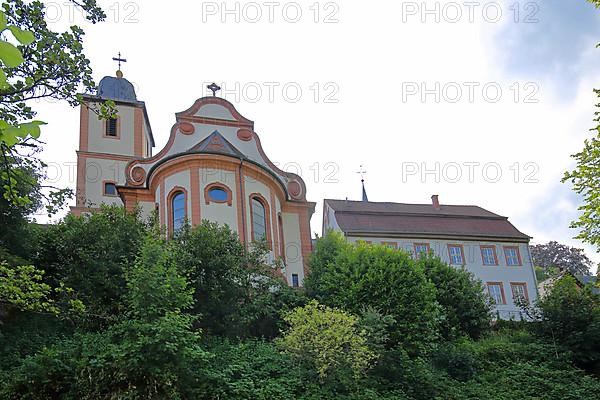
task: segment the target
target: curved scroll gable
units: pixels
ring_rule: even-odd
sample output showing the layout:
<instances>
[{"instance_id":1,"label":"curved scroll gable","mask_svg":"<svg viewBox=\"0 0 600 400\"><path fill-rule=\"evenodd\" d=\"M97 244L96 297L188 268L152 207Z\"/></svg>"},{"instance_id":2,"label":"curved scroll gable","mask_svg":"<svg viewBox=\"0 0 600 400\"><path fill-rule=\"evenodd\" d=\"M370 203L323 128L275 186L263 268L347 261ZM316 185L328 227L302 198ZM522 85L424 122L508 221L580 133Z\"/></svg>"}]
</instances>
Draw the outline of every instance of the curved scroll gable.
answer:
<instances>
[{"instance_id":1,"label":"curved scroll gable","mask_svg":"<svg viewBox=\"0 0 600 400\"><path fill-rule=\"evenodd\" d=\"M304 181L299 175L281 170L274 164L271 161L265 153L262 147L260 139L256 132L252 131L254 140L255 140L258 151L263 159L272 170L286 180L286 190L292 200L299 201L306 201L306 186Z\"/></svg>"},{"instance_id":2,"label":"curved scroll gable","mask_svg":"<svg viewBox=\"0 0 600 400\"><path fill-rule=\"evenodd\" d=\"M299 175L281 170L269 159L263 150L259 136L254 130L252 121L242 116L229 101L216 97L204 97L195 101L193 105L186 110L176 114L177 121L172 127L168 141L162 150L152 157L132 161L128 163L125 172L127 181L127 185L135 187L146 187L153 168L169 159L182 155L192 153L215 153L215 151L199 151L194 147L216 133L222 132L231 143L241 151L235 158L247 160L259 164L271 173L278 176L289 201L306 202L306 184Z\"/></svg>"},{"instance_id":3,"label":"curved scroll gable","mask_svg":"<svg viewBox=\"0 0 600 400\"><path fill-rule=\"evenodd\" d=\"M217 125L247 127L253 130L254 122L242 116L230 102L220 97L203 97L196 100L192 106L186 110L175 114L177 121L185 121L203 123Z\"/></svg>"}]
</instances>

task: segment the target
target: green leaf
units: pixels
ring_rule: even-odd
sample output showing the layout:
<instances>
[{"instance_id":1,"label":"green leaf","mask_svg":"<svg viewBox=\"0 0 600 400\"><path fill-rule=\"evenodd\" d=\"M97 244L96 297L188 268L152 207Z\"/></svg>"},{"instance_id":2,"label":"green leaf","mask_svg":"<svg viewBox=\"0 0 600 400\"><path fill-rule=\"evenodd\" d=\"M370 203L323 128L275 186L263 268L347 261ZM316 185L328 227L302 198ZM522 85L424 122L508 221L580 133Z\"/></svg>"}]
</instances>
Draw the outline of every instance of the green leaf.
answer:
<instances>
[{"instance_id":1,"label":"green leaf","mask_svg":"<svg viewBox=\"0 0 600 400\"><path fill-rule=\"evenodd\" d=\"M47 123L43 121L38 120L34 120L27 123L28 124L34 125L36 126L47 125Z\"/></svg>"},{"instance_id":2,"label":"green leaf","mask_svg":"<svg viewBox=\"0 0 600 400\"><path fill-rule=\"evenodd\" d=\"M23 57L20 51L13 45L7 42L0 41L0 59L6 66L11 68L16 67L23 63L24 61Z\"/></svg>"},{"instance_id":3,"label":"green leaf","mask_svg":"<svg viewBox=\"0 0 600 400\"><path fill-rule=\"evenodd\" d=\"M7 82L7 77L4 71L0 68L0 88L5 88L9 86Z\"/></svg>"},{"instance_id":4,"label":"green leaf","mask_svg":"<svg viewBox=\"0 0 600 400\"><path fill-rule=\"evenodd\" d=\"M32 43L35 39L33 32L24 30L12 25L7 27L19 42L23 45L27 45Z\"/></svg>"},{"instance_id":5,"label":"green leaf","mask_svg":"<svg viewBox=\"0 0 600 400\"><path fill-rule=\"evenodd\" d=\"M18 135L17 135L19 132L18 128L12 127L14 126L10 126L7 128L2 130L2 134L0 136L0 142L2 142L8 146L9 147L11 147L18 143Z\"/></svg>"},{"instance_id":6,"label":"green leaf","mask_svg":"<svg viewBox=\"0 0 600 400\"><path fill-rule=\"evenodd\" d=\"M40 137L41 131L39 127L39 126L45 124L44 122L40 121L34 121L26 123L25 123L21 125L21 129L22 131L20 136L24 138L28 135L36 139Z\"/></svg>"},{"instance_id":7,"label":"green leaf","mask_svg":"<svg viewBox=\"0 0 600 400\"><path fill-rule=\"evenodd\" d=\"M4 30L6 27L7 23L7 19L5 14L3 13L5 12L0 11L0 32Z\"/></svg>"}]
</instances>

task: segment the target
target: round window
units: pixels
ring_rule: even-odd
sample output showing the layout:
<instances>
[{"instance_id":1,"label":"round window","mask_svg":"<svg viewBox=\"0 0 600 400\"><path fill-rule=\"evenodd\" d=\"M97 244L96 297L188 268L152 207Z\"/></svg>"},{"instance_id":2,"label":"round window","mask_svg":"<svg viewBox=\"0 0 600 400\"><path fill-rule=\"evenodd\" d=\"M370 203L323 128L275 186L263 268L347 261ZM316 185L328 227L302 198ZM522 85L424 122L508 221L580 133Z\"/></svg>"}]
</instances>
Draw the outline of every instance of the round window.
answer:
<instances>
[{"instance_id":1,"label":"round window","mask_svg":"<svg viewBox=\"0 0 600 400\"><path fill-rule=\"evenodd\" d=\"M222 188L218 187L214 187L214 188L209 189L208 194L210 200L216 202L226 202L228 199L228 193Z\"/></svg>"}]
</instances>

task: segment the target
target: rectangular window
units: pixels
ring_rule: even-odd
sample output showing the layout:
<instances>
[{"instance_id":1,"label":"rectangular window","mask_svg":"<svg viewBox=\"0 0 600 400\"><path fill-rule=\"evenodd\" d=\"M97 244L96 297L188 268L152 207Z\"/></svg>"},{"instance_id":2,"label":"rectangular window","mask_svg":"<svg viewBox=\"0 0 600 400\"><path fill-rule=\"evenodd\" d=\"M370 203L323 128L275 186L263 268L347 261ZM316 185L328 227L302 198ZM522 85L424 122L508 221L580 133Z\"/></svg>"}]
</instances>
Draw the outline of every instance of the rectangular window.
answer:
<instances>
[{"instance_id":1,"label":"rectangular window","mask_svg":"<svg viewBox=\"0 0 600 400\"><path fill-rule=\"evenodd\" d=\"M503 285L501 282L488 282L487 285L488 291L491 298L495 303L501 305L506 303L504 294Z\"/></svg>"},{"instance_id":2,"label":"rectangular window","mask_svg":"<svg viewBox=\"0 0 600 400\"><path fill-rule=\"evenodd\" d=\"M504 247L504 252L507 266L521 266L521 259L519 251L519 248L515 246L506 246L508 247Z\"/></svg>"},{"instance_id":3,"label":"rectangular window","mask_svg":"<svg viewBox=\"0 0 600 400\"><path fill-rule=\"evenodd\" d=\"M383 244L384 246L392 249L396 249L398 248L398 244L395 242L382 242L382 246Z\"/></svg>"},{"instance_id":4,"label":"rectangular window","mask_svg":"<svg viewBox=\"0 0 600 400\"><path fill-rule=\"evenodd\" d=\"M450 264L455 265L464 265L464 256L463 249L462 245L454 245L450 244L449 246L448 244L448 250L449 254Z\"/></svg>"},{"instance_id":5,"label":"rectangular window","mask_svg":"<svg viewBox=\"0 0 600 400\"><path fill-rule=\"evenodd\" d=\"M106 136L115 137L117 137L117 118L110 118L106 120Z\"/></svg>"},{"instance_id":6,"label":"rectangular window","mask_svg":"<svg viewBox=\"0 0 600 400\"><path fill-rule=\"evenodd\" d=\"M292 274L292 287L296 287L295 288L299 287L299 279L298 274Z\"/></svg>"},{"instance_id":7,"label":"rectangular window","mask_svg":"<svg viewBox=\"0 0 600 400\"><path fill-rule=\"evenodd\" d=\"M116 196L118 195L115 183L111 182L104 182L104 195L107 196Z\"/></svg>"},{"instance_id":8,"label":"rectangular window","mask_svg":"<svg viewBox=\"0 0 600 400\"><path fill-rule=\"evenodd\" d=\"M513 298L513 300L521 299L525 301L526 302L528 302L528 295L526 283L515 282L511 282L511 290Z\"/></svg>"},{"instance_id":9,"label":"rectangular window","mask_svg":"<svg viewBox=\"0 0 600 400\"><path fill-rule=\"evenodd\" d=\"M427 255L429 252L430 248L428 243L414 243L414 247L415 257L417 259L423 255Z\"/></svg>"},{"instance_id":10,"label":"rectangular window","mask_svg":"<svg viewBox=\"0 0 600 400\"><path fill-rule=\"evenodd\" d=\"M498 265L495 246L481 246L481 253L482 257L483 265L493 266Z\"/></svg>"}]
</instances>

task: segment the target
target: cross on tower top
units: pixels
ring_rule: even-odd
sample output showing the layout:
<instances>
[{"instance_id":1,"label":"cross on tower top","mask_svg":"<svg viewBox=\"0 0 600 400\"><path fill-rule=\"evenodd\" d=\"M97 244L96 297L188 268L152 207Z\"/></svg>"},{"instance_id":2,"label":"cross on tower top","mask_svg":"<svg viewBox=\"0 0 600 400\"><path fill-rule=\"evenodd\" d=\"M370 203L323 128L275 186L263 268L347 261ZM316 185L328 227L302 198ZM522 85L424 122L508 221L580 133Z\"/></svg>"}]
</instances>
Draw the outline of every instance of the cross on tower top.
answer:
<instances>
[{"instance_id":1,"label":"cross on tower top","mask_svg":"<svg viewBox=\"0 0 600 400\"><path fill-rule=\"evenodd\" d=\"M216 97L216 92L221 90L221 87L215 83L214 82L209 85L207 85L207 88L212 91L214 97L215 95Z\"/></svg>"},{"instance_id":2,"label":"cross on tower top","mask_svg":"<svg viewBox=\"0 0 600 400\"><path fill-rule=\"evenodd\" d=\"M121 57L121 53L119 51L118 53L118 57L114 57L112 58L113 60L118 62L118 69L120 72L121 68L121 62L127 62L127 60Z\"/></svg>"},{"instance_id":3,"label":"cross on tower top","mask_svg":"<svg viewBox=\"0 0 600 400\"><path fill-rule=\"evenodd\" d=\"M365 170L364 169L363 165L360 165L360 170L355 172L359 174L360 174L361 178L361 182L364 182L364 173L365 175L367 171Z\"/></svg>"}]
</instances>

